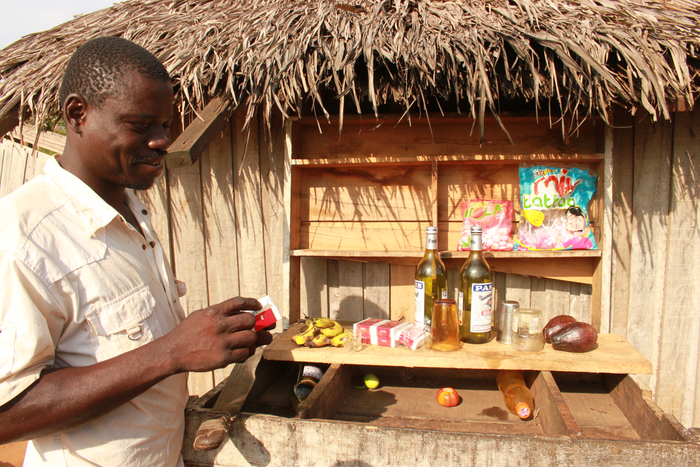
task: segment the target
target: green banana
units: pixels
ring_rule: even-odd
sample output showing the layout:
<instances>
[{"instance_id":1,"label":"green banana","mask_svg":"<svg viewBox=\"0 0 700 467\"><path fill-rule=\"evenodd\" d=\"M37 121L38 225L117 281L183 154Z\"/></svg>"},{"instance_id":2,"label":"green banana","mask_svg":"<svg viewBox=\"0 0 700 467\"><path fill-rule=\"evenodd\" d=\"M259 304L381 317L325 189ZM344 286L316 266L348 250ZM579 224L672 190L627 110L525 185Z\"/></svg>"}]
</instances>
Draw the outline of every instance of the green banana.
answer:
<instances>
[{"instance_id":1,"label":"green banana","mask_svg":"<svg viewBox=\"0 0 700 467\"><path fill-rule=\"evenodd\" d=\"M309 326L301 332L293 336L292 339L297 345L303 345L312 339L316 336L316 328L313 326Z\"/></svg>"},{"instance_id":2,"label":"green banana","mask_svg":"<svg viewBox=\"0 0 700 467\"><path fill-rule=\"evenodd\" d=\"M338 323L337 321L333 321L333 326L328 328L323 328L319 329L320 332L327 337L332 338L342 333L344 330L343 326Z\"/></svg>"}]
</instances>

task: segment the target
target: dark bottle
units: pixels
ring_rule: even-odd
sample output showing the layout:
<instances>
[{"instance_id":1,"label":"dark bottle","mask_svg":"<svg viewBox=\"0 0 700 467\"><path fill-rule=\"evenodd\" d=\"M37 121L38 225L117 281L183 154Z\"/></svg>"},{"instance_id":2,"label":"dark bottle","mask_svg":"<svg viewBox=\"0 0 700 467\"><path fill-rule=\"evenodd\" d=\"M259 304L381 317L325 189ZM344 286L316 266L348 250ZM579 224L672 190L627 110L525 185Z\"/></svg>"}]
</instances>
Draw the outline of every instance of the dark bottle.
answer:
<instances>
[{"instance_id":1,"label":"dark bottle","mask_svg":"<svg viewBox=\"0 0 700 467\"><path fill-rule=\"evenodd\" d=\"M297 413L302 402L304 402L311 393L323 376L323 372L319 367L312 365L301 365L299 368L299 373L290 393L290 400L291 406L295 413Z\"/></svg>"},{"instance_id":2,"label":"dark bottle","mask_svg":"<svg viewBox=\"0 0 700 467\"><path fill-rule=\"evenodd\" d=\"M460 270L459 283L458 312L460 317L460 339L464 342L476 344L487 343L491 338L491 332L493 324L493 314L492 305L493 301L492 284L492 277L490 267L483 257L482 244L482 227L472 225L471 230L470 249L471 253Z\"/></svg>"}]
</instances>

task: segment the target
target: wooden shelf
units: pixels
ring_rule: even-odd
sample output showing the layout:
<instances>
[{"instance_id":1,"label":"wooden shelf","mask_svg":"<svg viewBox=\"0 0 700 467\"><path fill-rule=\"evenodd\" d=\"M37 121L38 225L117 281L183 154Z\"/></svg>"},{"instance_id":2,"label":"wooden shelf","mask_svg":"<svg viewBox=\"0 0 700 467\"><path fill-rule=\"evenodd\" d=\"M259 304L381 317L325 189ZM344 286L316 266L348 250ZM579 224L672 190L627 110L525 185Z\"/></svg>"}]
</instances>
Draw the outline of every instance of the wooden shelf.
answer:
<instances>
[{"instance_id":1,"label":"wooden shelf","mask_svg":"<svg viewBox=\"0 0 700 467\"><path fill-rule=\"evenodd\" d=\"M346 251L340 250L324 250L298 249L289 251L291 256L302 257L308 257L353 258L376 258L381 259L402 258L422 258L424 251L417 250L411 251L385 251L351 250ZM522 259L535 258L596 258L601 257L602 253L600 250L559 250L555 251L484 251L484 258L518 258ZM443 251L438 254L444 259L466 259L470 253L469 251Z\"/></svg>"},{"instance_id":2,"label":"wooden shelf","mask_svg":"<svg viewBox=\"0 0 700 467\"><path fill-rule=\"evenodd\" d=\"M319 167L365 165L377 166L386 165L413 165L430 164L434 162L445 163L459 163L463 162L480 163L507 163L518 164L522 162L540 162L544 164L551 164L552 162L583 163L597 162L604 158L604 154L598 153L584 154L492 154L447 155L423 155L394 157L388 156L374 156L327 158L303 159L292 159L292 166L309 167Z\"/></svg>"},{"instance_id":3,"label":"wooden shelf","mask_svg":"<svg viewBox=\"0 0 700 467\"><path fill-rule=\"evenodd\" d=\"M460 350L453 352L442 352L424 348L412 350L402 346L395 348L367 345L360 352L351 352L344 348L329 347L313 348L297 346L290 337L299 332L304 323L297 323L276 338L264 351L263 356L269 360L292 361L315 363L335 363L357 365L370 365L435 368L476 369L507 369L594 373L633 374L652 374L652 365L647 359L618 334L598 334L598 348L586 353L573 353L553 350L549 343L541 352L519 352L510 346L493 341L483 345L464 344ZM352 323L342 322L345 327L352 328Z\"/></svg>"}]
</instances>

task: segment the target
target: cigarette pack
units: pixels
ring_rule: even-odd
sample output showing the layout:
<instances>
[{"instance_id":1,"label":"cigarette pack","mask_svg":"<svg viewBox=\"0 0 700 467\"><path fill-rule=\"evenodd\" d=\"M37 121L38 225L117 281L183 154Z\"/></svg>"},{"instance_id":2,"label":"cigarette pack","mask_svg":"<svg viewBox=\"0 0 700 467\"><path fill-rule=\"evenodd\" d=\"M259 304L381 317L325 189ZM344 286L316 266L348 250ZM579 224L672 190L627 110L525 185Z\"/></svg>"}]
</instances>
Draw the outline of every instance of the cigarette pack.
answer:
<instances>
[{"instance_id":1,"label":"cigarette pack","mask_svg":"<svg viewBox=\"0 0 700 467\"><path fill-rule=\"evenodd\" d=\"M398 340L402 344L408 348L412 350L418 349L424 344L426 340L427 334L421 326L417 325L412 325L404 329L400 332Z\"/></svg>"},{"instance_id":2,"label":"cigarette pack","mask_svg":"<svg viewBox=\"0 0 700 467\"><path fill-rule=\"evenodd\" d=\"M389 322L390 320L374 318L367 318L365 320L355 323L353 327L354 335L361 340L362 344L372 344L377 345L377 330L379 325Z\"/></svg>"},{"instance_id":3,"label":"cigarette pack","mask_svg":"<svg viewBox=\"0 0 700 467\"><path fill-rule=\"evenodd\" d=\"M377 331L378 336L377 339L377 344L381 346L394 347L399 346L398 338L402 330L406 329L412 326L411 323L395 321L390 321L378 326Z\"/></svg>"},{"instance_id":4,"label":"cigarette pack","mask_svg":"<svg viewBox=\"0 0 700 467\"><path fill-rule=\"evenodd\" d=\"M281 319L281 316L276 306L272 301L270 296L266 296L257 300L264 306L260 311L255 312L256 322L254 328L256 332L276 324L277 320Z\"/></svg>"}]
</instances>

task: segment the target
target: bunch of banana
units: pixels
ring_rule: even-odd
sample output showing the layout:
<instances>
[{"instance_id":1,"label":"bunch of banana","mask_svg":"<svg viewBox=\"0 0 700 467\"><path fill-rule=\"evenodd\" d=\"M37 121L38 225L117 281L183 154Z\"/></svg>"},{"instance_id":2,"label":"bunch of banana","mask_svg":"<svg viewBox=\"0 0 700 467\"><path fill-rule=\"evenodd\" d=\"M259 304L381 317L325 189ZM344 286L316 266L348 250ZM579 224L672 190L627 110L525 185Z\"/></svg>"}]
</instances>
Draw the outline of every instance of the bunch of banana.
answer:
<instances>
[{"instance_id":1,"label":"bunch of banana","mask_svg":"<svg viewBox=\"0 0 700 467\"><path fill-rule=\"evenodd\" d=\"M329 345L340 347L344 346L345 336L345 330L342 325L336 321L329 318L309 318L305 320L305 326L301 328L301 332L293 336L292 339L297 345L311 347L323 347Z\"/></svg>"}]
</instances>

